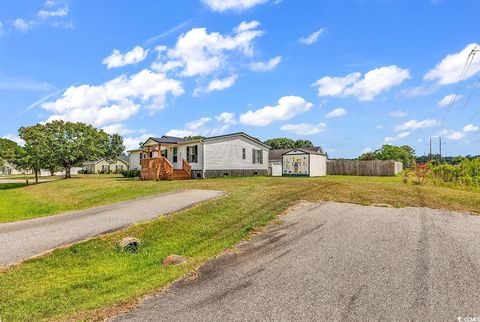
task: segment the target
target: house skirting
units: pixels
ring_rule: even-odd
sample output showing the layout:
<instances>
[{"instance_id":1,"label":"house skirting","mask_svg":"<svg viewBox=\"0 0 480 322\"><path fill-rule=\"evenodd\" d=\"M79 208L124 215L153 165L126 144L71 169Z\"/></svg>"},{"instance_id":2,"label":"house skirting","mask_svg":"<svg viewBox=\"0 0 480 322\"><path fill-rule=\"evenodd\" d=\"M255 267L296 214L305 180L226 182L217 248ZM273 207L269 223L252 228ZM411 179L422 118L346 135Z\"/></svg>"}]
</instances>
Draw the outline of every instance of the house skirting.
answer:
<instances>
[{"instance_id":1,"label":"house skirting","mask_svg":"<svg viewBox=\"0 0 480 322\"><path fill-rule=\"evenodd\" d=\"M246 169L244 170L205 170L205 178L211 178L229 176L268 176L268 169ZM196 173L195 175L193 170L192 172L192 176L193 178L197 178Z\"/></svg>"}]
</instances>

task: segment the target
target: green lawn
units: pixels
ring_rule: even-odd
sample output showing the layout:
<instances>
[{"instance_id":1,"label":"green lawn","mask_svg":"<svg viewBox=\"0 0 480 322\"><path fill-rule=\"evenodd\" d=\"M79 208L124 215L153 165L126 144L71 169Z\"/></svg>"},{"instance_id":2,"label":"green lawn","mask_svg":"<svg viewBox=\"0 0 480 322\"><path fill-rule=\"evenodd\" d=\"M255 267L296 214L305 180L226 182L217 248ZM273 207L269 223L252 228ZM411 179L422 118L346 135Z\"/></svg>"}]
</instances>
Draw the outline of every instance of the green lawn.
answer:
<instances>
[{"instance_id":1,"label":"green lawn","mask_svg":"<svg viewBox=\"0 0 480 322\"><path fill-rule=\"evenodd\" d=\"M276 178L262 177L160 182L143 182L113 177L87 177L63 180L30 186L10 185L0 188L0 221L9 221L49 215L67 210L79 209L173 190L193 188L217 189L229 192L226 196L187 210L99 238L56 251L46 256L31 260L0 273L0 316L6 321L16 320L89 319L105 316L116 306L131 302L134 298L162 287L184 274L197 268L203 262L235 244L253 229L265 225L288 207L300 200L318 201L327 200L365 204L389 204L397 207L418 206L480 212L480 193L433 186L417 186L402 184L398 178L343 177L307 178ZM135 255L117 251L116 242L125 236L136 236L144 242L141 251ZM175 267L164 268L160 265L163 258L172 253L183 255L189 258L188 264Z\"/></svg>"}]
</instances>

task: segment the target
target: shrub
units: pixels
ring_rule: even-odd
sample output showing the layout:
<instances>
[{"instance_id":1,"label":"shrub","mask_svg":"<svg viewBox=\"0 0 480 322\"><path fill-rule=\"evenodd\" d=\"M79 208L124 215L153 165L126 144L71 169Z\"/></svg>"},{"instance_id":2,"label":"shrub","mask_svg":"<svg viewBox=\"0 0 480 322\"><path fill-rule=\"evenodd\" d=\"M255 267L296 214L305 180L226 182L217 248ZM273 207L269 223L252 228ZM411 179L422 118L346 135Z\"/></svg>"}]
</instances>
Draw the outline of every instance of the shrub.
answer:
<instances>
[{"instance_id":1,"label":"shrub","mask_svg":"<svg viewBox=\"0 0 480 322\"><path fill-rule=\"evenodd\" d=\"M420 185L424 185L427 181L427 179L431 172L430 168L430 164L427 162L428 163L418 164L414 164L414 173L415 177L413 181L414 184Z\"/></svg>"},{"instance_id":2,"label":"shrub","mask_svg":"<svg viewBox=\"0 0 480 322\"><path fill-rule=\"evenodd\" d=\"M131 178L140 177L141 172L140 170L136 170L132 169L133 170L125 170L121 172L122 176L126 178Z\"/></svg>"},{"instance_id":3,"label":"shrub","mask_svg":"<svg viewBox=\"0 0 480 322\"><path fill-rule=\"evenodd\" d=\"M471 160L465 158L455 165L443 164L432 166L432 175L435 180L440 182L451 183L462 186L467 186L480 187L480 158L476 158Z\"/></svg>"}]
</instances>

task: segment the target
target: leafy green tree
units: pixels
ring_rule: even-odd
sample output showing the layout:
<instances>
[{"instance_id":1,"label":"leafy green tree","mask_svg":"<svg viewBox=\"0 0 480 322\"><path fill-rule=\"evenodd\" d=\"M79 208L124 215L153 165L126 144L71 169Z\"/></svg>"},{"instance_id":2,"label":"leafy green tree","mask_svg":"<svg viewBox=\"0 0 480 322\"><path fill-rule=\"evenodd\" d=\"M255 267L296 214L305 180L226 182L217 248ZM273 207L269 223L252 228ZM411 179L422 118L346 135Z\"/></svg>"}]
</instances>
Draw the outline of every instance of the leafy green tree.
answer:
<instances>
[{"instance_id":1,"label":"leafy green tree","mask_svg":"<svg viewBox=\"0 0 480 322\"><path fill-rule=\"evenodd\" d=\"M61 165L65 170L65 178L71 178L71 168L80 165L84 162L104 158L111 160L120 155L125 148L121 136L117 134L109 135L102 130L97 129L93 126L82 123L78 123L59 121L54 121L44 125L49 139L51 148L50 152L53 158L53 163Z\"/></svg>"},{"instance_id":2,"label":"leafy green tree","mask_svg":"<svg viewBox=\"0 0 480 322\"><path fill-rule=\"evenodd\" d=\"M25 141L25 146L21 154L16 161L17 166L22 169L28 169L33 171L35 175L35 182L38 183L38 174L42 168L46 165L48 161L51 161L49 153L49 143L45 131L45 126L41 124L36 124L38 125L27 127L23 127L19 129L19 137Z\"/></svg>"},{"instance_id":3,"label":"leafy green tree","mask_svg":"<svg viewBox=\"0 0 480 322\"><path fill-rule=\"evenodd\" d=\"M294 141L295 148L312 148L314 147L313 143L309 140L299 140L301 139Z\"/></svg>"},{"instance_id":4,"label":"leafy green tree","mask_svg":"<svg viewBox=\"0 0 480 322\"><path fill-rule=\"evenodd\" d=\"M0 138L0 171L3 171L5 166L4 163L7 161L16 164L16 160L20 155L22 151L22 147L21 147L15 142L9 139L4 138Z\"/></svg>"},{"instance_id":5,"label":"leafy green tree","mask_svg":"<svg viewBox=\"0 0 480 322\"><path fill-rule=\"evenodd\" d=\"M275 138L267 140L264 143L268 145L273 149L280 149L299 148L305 148L314 147L313 143L311 141L307 140L295 140L288 138Z\"/></svg>"},{"instance_id":6,"label":"leafy green tree","mask_svg":"<svg viewBox=\"0 0 480 322\"><path fill-rule=\"evenodd\" d=\"M21 159L22 166L28 167L37 173L43 168L54 171L59 167L65 168L65 178L71 178L71 168L80 165L84 162L104 158L111 160L120 155L124 149L122 137L119 134L109 135L102 130L97 129L93 126L82 123L65 122L60 120L44 124L21 128L19 132L22 139L26 142L25 147L25 154Z\"/></svg>"},{"instance_id":7,"label":"leafy green tree","mask_svg":"<svg viewBox=\"0 0 480 322\"><path fill-rule=\"evenodd\" d=\"M365 153L359 156L359 160L368 161L373 160L377 160L377 157L375 153L373 152L369 152Z\"/></svg>"},{"instance_id":8,"label":"leafy green tree","mask_svg":"<svg viewBox=\"0 0 480 322\"><path fill-rule=\"evenodd\" d=\"M363 154L358 158L361 160L394 160L403 163L406 167L410 167L412 165L416 158L414 149L407 145L397 146L386 144L381 147L383 148L377 150L373 152Z\"/></svg>"}]
</instances>

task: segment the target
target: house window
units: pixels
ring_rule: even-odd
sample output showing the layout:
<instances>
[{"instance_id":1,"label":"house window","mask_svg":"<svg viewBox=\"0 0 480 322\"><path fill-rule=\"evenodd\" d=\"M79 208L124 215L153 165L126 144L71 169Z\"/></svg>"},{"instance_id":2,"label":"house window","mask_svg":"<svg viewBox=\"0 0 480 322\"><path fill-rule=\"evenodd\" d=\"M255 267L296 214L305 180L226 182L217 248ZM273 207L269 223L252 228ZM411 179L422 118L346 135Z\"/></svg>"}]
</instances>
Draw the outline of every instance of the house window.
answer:
<instances>
[{"instance_id":1,"label":"house window","mask_svg":"<svg viewBox=\"0 0 480 322\"><path fill-rule=\"evenodd\" d=\"M244 159L245 161L246 157L246 148L242 148L242 159Z\"/></svg>"},{"instance_id":2,"label":"house window","mask_svg":"<svg viewBox=\"0 0 480 322\"><path fill-rule=\"evenodd\" d=\"M149 158L153 158L153 152L151 152L153 151L149 152Z\"/></svg>"},{"instance_id":3,"label":"house window","mask_svg":"<svg viewBox=\"0 0 480 322\"><path fill-rule=\"evenodd\" d=\"M196 146L187 146L187 161L190 163L197 163L198 161L198 145L194 145Z\"/></svg>"},{"instance_id":4,"label":"house window","mask_svg":"<svg viewBox=\"0 0 480 322\"><path fill-rule=\"evenodd\" d=\"M178 152L177 147L173 147L173 161L175 164L178 160L178 155L177 157Z\"/></svg>"},{"instance_id":5,"label":"house window","mask_svg":"<svg viewBox=\"0 0 480 322\"><path fill-rule=\"evenodd\" d=\"M102 171L110 171L110 165L102 165Z\"/></svg>"},{"instance_id":6,"label":"house window","mask_svg":"<svg viewBox=\"0 0 480 322\"><path fill-rule=\"evenodd\" d=\"M167 158L168 154L168 150L166 149L162 150L161 151L161 156L165 158Z\"/></svg>"},{"instance_id":7,"label":"house window","mask_svg":"<svg viewBox=\"0 0 480 322\"><path fill-rule=\"evenodd\" d=\"M123 169L123 165L116 165L116 170L118 171L122 171Z\"/></svg>"},{"instance_id":8,"label":"house window","mask_svg":"<svg viewBox=\"0 0 480 322\"><path fill-rule=\"evenodd\" d=\"M259 149L252 149L252 163L255 164L263 164L263 150Z\"/></svg>"}]
</instances>

